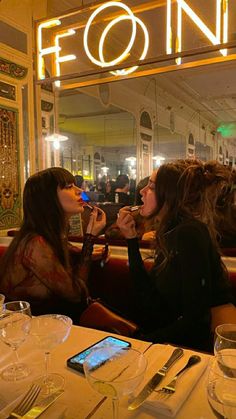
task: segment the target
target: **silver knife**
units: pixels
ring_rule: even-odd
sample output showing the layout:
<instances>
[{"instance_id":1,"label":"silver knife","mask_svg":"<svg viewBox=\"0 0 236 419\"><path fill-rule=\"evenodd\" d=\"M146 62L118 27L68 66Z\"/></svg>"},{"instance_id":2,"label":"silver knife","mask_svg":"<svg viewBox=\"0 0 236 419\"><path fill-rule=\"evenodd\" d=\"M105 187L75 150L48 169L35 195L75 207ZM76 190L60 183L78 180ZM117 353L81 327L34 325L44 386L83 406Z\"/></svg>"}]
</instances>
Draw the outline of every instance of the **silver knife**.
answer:
<instances>
[{"instance_id":1,"label":"silver knife","mask_svg":"<svg viewBox=\"0 0 236 419\"><path fill-rule=\"evenodd\" d=\"M183 349L181 348L176 348L173 352L171 356L161 369L160 368L156 374L151 378L141 391L134 399L130 405L128 406L128 410L133 410L140 406L144 401L153 391L165 376L167 372L170 368L177 360L183 356Z\"/></svg>"},{"instance_id":2,"label":"silver knife","mask_svg":"<svg viewBox=\"0 0 236 419\"><path fill-rule=\"evenodd\" d=\"M64 390L63 389L55 392L50 395L43 398L44 399L39 400L39 403L31 408L25 415L20 418L23 419L34 419L41 415L42 413L64 393Z\"/></svg>"}]
</instances>

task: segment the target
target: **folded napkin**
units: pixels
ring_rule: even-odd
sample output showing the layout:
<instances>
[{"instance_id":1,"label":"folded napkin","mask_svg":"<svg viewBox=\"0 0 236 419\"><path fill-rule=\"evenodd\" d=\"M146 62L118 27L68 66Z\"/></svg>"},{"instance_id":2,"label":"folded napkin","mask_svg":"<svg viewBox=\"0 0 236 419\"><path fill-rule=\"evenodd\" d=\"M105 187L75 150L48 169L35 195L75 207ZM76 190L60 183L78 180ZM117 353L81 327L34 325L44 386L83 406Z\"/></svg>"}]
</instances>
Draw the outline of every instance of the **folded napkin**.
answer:
<instances>
[{"instance_id":1,"label":"folded napkin","mask_svg":"<svg viewBox=\"0 0 236 419\"><path fill-rule=\"evenodd\" d=\"M177 372L183 368L191 355L198 355L201 357L201 361L182 374L177 380L175 393L174 393L164 399L157 391L153 391L146 401L144 402L143 407L167 416L173 417L181 407L186 400L207 367L210 356L205 354L199 353L186 349L183 356L174 364L168 372L165 378L164 378L156 389L157 390L169 384L175 376ZM157 362L155 362L155 369L152 373L151 376L161 368L171 355L175 347L168 345L152 345L157 348L151 356L156 358Z\"/></svg>"}]
</instances>

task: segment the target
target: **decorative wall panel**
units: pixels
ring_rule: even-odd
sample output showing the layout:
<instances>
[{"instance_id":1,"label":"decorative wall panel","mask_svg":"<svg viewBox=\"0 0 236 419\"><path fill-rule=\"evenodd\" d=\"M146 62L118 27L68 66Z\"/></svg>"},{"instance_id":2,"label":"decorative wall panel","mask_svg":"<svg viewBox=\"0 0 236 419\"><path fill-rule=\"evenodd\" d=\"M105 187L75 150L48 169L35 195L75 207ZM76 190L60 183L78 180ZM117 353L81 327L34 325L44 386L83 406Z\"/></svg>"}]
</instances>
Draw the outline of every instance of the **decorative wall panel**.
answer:
<instances>
[{"instance_id":1,"label":"decorative wall panel","mask_svg":"<svg viewBox=\"0 0 236 419\"><path fill-rule=\"evenodd\" d=\"M20 189L19 166L18 122L18 114L17 110L0 106L0 230L19 226L20 222Z\"/></svg>"},{"instance_id":2,"label":"decorative wall panel","mask_svg":"<svg viewBox=\"0 0 236 419\"><path fill-rule=\"evenodd\" d=\"M16 87L14 86L0 81L0 96L14 101L16 100Z\"/></svg>"}]
</instances>

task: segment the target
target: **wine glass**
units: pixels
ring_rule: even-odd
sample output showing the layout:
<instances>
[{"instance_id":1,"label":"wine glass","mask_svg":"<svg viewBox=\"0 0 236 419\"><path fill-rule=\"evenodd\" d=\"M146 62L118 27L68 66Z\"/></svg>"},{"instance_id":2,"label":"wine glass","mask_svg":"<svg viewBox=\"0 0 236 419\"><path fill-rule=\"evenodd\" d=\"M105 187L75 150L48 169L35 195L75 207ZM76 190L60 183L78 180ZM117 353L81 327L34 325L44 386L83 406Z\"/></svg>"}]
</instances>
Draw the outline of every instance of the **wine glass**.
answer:
<instances>
[{"instance_id":1,"label":"wine glass","mask_svg":"<svg viewBox=\"0 0 236 419\"><path fill-rule=\"evenodd\" d=\"M236 324L224 324L216 327L215 332L215 338L214 351L215 355L219 354L223 351L225 350L229 350L233 351L236 356Z\"/></svg>"},{"instance_id":2,"label":"wine glass","mask_svg":"<svg viewBox=\"0 0 236 419\"><path fill-rule=\"evenodd\" d=\"M39 378L37 382L41 387L41 394L45 395L49 395L60 389L64 387L64 377L56 373L49 373L49 365L50 353L53 348L62 343L66 340L69 335L72 324L72 320L68 317L64 315L54 314L47 314L34 317L32 320L31 334L35 337L40 348L44 350L45 358L45 372L44 376Z\"/></svg>"},{"instance_id":3,"label":"wine glass","mask_svg":"<svg viewBox=\"0 0 236 419\"><path fill-rule=\"evenodd\" d=\"M1 375L4 380L10 381L14 381L22 379L28 376L30 372L29 368L24 363L20 363L19 360L17 350L24 341L29 333L31 324L31 316L30 303L23 301L14 301L3 304L3 308L0 314L0 338L4 343L12 348L14 354L15 360L12 364L7 367L2 371Z\"/></svg>"},{"instance_id":4,"label":"wine glass","mask_svg":"<svg viewBox=\"0 0 236 419\"><path fill-rule=\"evenodd\" d=\"M0 294L0 314L3 309L3 305L5 300L5 296L2 294Z\"/></svg>"},{"instance_id":5,"label":"wine glass","mask_svg":"<svg viewBox=\"0 0 236 419\"><path fill-rule=\"evenodd\" d=\"M117 346L106 346L92 351L90 355L85 358L84 369L86 377L91 387L101 394L112 398L113 415L113 419L117 419L118 417L119 400L122 396L129 395L137 388L143 379L147 365L147 361L144 355L138 351L131 348L117 348Z\"/></svg>"},{"instance_id":6,"label":"wine glass","mask_svg":"<svg viewBox=\"0 0 236 419\"><path fill-rule=\"evenodd\" d=\"M227 419L232 419L236 418L236 396L235 398L236 390L236 354L231 351L224 350L224 353L217 355L213 359L211 364L208 378L207 389L208 400L211 407L216 416Z\"/></svg>"}]
</instances>

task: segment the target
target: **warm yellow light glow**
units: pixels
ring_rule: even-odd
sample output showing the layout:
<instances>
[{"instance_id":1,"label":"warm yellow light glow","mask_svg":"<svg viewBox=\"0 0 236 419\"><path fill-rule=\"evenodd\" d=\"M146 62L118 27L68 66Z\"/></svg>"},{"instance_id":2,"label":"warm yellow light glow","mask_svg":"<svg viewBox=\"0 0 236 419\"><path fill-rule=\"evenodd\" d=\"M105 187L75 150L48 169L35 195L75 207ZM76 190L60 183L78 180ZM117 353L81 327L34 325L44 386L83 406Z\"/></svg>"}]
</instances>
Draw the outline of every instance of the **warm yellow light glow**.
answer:
<instances>
[{"instance_id":1,"label":"warm yellow light glow","mask_svg":"<svg viewBox=\"0 0 236 419\"><path fill-rule=\"evenodd\" d=\"M60 134L58 133L53 133L53 134L46 136L45 139L47 141L55 142L56 141L60 142L61 141L67 141L68 139L68 137Z\"/></svg>"},{"instance_id":2,"label":"warm yellow light glow","mask_svg":"<svg viewBox=\"0 0 236 419\"><path fill-rule=\"evenodd\" d=\"M228 0L223 0L223 43L229 42L228 41ZM221 50L222 53L225 57L227 54L227 49L223 49L225 50Z\"/></svg>"},{"instance_id":3,"label":"warm yellow light glow","mask_svg":"<svg viewBox=\"0 0 236 419\"><path fill-rule=\"evenodd\" d=\"M57 19L53 19L53 20L46 21L38 25L37 32L37 36L38 56L38 66L37 64L38 78L40 79L44 79L45 77L45 65L43 56L51 53L55 53L55 47L48 48L44 49L42 46L42 30L47 28L48 29L61 24L61 21Z\"/></svg>"},{"instance_id":4,"label":"warm yellow light glow","mask_svg":"<svg viewBox=\"0 0 236 419\"><path fill-rule=\"evenodd\" d=\"M124 15L123 15L111 21L109 25L104 30L100 39L99 46L99 57L102 62L104 62L103 50L103 46L106 38L106 36L110 29L117 23L123 20L130 20L130 16ZM142 21L138 18L134 16L133 16L136 22L140 25L143 30L144 34L144 47L141 55L139 59L142 60L145 58L148 50L149 44L149 35L146 27ZM111 71L110 73L116 75L126 75L131 73L136 70L139 66L136 66L125 69L115 71Z\"/></svg>"},{"instance_id":5,"label":"warm yellow light glow","mask_svg":"<svg viewBox=\"0 0 236 419\"><path fill-rule=\"evenodd\" d=\"M146 56L148 50L149 44L149 37L147 29L143 22L138 18L134 16L130 8L126 5L120 2L111 1L103 4L94 11L90 17L85 28L84 35L84 45L85 51L90 60L95 64L101 67L107 67L121 63L125 59L126 59L134 43L136 35L136 22L140 25L143 30L144 34L144 47L141 55L139 60L143 60ZM105 61L103 53L103 49L105 40L107 35L111 28L119 22L125 20L131 20L132 24L132 32L131 37L127 46L120 56L110 61ZM127 12L127 15L121 15L109 22L102 34L99 43L99 56L100 60L97 60L91 53L88 46L88 35L90 27L94 19L100 12L109 7L115 7L119 7L123 9ZM139 66L135 66L127 69L119 70L110 73L116 75L126 75L131 73L136 70Z\"/></svg>"},{"instance_id":6,"label":"warm yellow light glow","mask_svg":"<svg viewBox=\"0 0 236 419\"><path fill-rule=\"evenodd\" d=\"M75 60L76 58L77 57L73 54L68 55L64 56L60 56L60 51L61 49L59 44L59 40L62 38L64 38L75 34L76 33L75 30L71 29L68 29L68 30L59 34L55 36L55 45L56 45L58 49L56 52L56 60L55 64L56 72L56 76L58 76L59 77L61 73L60 67L60 63L68 61ZM60 87L60 82L59 80L55 82L55 86L58 87Z\"/></svg>"},{"instance_id":7,"label":"warm yellow light glow","mask_svg":"<svg viewBox=\"0 0 236 419\"><path fill-rule=\"evenodd\" d=\"M166 36L166 52L167 54L171 54L172 52L172 34L171 17L171 1L173 0L167 0L167 11Z\"/></svg>"},{"instance_id":8,"label":"warm yellow light glow","mask_svg":"<svg viewBox=\"0 0 236 419\"><path fill-rule=\"evenodd\" d=\"M219 44L220 43L221 35L221 6L222 0L217 0L216 9L216 36L218 40Z\"/></svg>"},{"instance_id":9,"label":"warm yellow light glow","mask_svg":"<svg viewBox=\"0 0 236 419\"><path fill-rule=\"evenodd\" d=\"M136 20L133 15L132 18L128 15L129 16L123 15L122 15L114 19L107 25L102 34L100 38L99 45L99 57L101 61L103 66L107 66L114 65L120 62L127 57L134 43L135 38L136 34ZM123 52L118 58L117 58L112 61L108 62L107 63L104 59L103 52L103 47L106 36L110 29L117 23L123 20L128 20L129 18L132 22L132 33L129 44L125 51L125 56Z\"/></svg>"},{"instance_id":10,"label":"warm yellow light glow","mask_svg":"<svg viewBox=\"0 0 236 419\"><path fill-rule=\"evenodd\" d=\"M94 11L90 17L86 25L84 32L84 48L87 55L92 62L97 65L101 67L107 67L113 65L115 65L123 60L127 55L131 49L133 45L136 34L136 21L132 12L130 8L126 5L120 2L112 1L103 4ZM97 60L90 52L88 45L88 35L90 27L94 19L97 15L98 14L105 9L111 7L115 7L119 7L123 9L127 12L130 17L132 21L132 35L129 43L127 47L120 56L113 60L108 62L102 62L101 60Z\"/></svg>"},{"instance_id":11,"label":"warm yellow light glow","mask_svg":"<svg viewBox=\"0 0 236 419\"><path fill-rule=\"evenodd\" d=\"M176 52L181 52L182 50L182 10L180 5L178 2L177 19L177 31L176 48ZM181 64L182 60L181 58L177 58L176 60L176 64L179 65Z\"/></svg>"},{"instance_id":12,"label":"warm yellow light glow","mask_svg":"<svg viewBox=\"0 0 236 419\"><path fill-rule=\"evenodd\" d=\"M198 27L210 41L214 45L220 44L221 32L221 0L217 0L216 9L216 36L205 24L186 2L185 0L177 0L178 6L178 30L177 28L178 36L177 34L178 40L178 45L179 53L182 49L180 45L181 45L180 36L179 37L180 31L182 34L182 21L180 24L180 20L179 13L182 14L182 10L186 11L185 12ZM228 0L223 0L223 42L227 42L228 38ZM220 50L223 56L227 54L226 50ZM182 63L178 60L178 64Z\"/></svg>"}]
</instances>

